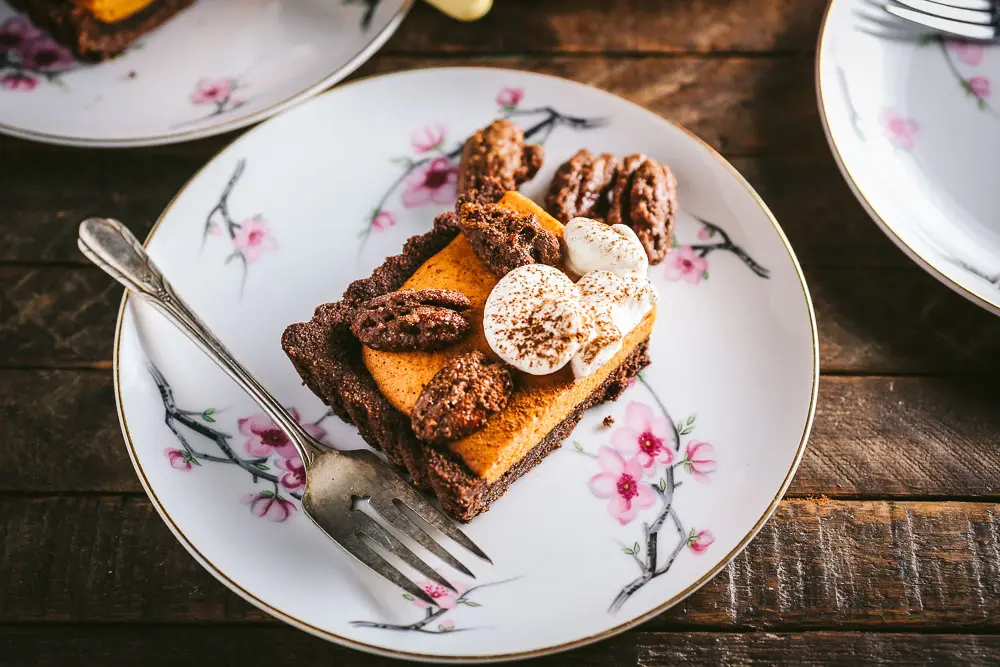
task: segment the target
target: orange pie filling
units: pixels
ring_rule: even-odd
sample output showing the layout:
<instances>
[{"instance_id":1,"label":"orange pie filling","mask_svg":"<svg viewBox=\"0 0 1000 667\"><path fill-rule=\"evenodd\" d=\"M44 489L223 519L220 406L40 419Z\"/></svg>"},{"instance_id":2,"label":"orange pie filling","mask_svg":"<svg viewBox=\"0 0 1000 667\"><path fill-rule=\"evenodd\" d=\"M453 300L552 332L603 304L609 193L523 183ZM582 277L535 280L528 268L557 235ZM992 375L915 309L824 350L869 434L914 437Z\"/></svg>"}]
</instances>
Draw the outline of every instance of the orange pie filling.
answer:
<instances>
[{"instance_id":1,"label":"orange pie filling","mask_svg":"<svg viewBox=\"0 0 1000 667\"><path fill-rule=\"evenodd\" d=\"M462 459L472 472L489 483L495 482L534 447L607 379L651 332L656 315L655 307L624 337L621 348L612 358L587 376L575 379L569 365L550 375L532 375L515 370L515 389L506 408L490 417L481 430L446 445ZM496 358L483 333L483 308L498 279L479 260L465 234L459 234L451 243L424 263L404 284L401 289L416 290L429 288L457 290L466 295L471 303L472 331L465 339L445 349L431 352L418 351L396 352L378 351L364 346L362 353L363 361L383 394L393 406L405 414L409 414L425 386L447 361L462 352L477 350ZM530 200L515 192L508 192L499 203L518 212L535 214L543 227L562 238L563 225Z\"/></svg>"},{"instance_id":2,"label":"orange pie filling","mask_svg":"<svg viewBox=\"0 0 1000 667\"><path fill-rule=\"evenodd\" d=\"M104 23L115 23L128 18L151 5L156 0L84 0L84 4L87 9L95 18Z\"/></svg>"}]
</instances>

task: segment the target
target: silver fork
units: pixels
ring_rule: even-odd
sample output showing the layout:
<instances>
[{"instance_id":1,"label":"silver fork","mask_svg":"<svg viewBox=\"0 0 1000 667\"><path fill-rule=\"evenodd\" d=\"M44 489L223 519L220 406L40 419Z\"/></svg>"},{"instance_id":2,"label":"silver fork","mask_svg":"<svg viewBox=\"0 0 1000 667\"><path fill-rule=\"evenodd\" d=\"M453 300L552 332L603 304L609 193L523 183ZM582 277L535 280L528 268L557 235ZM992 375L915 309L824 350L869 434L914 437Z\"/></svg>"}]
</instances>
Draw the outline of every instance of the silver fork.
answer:
<instances>
[{"instance_id":1,"label":"silver fork","mask_svg":"<svg viewBox=\"0 0 1000 667\"><path fill-rule=\"evenodd\" d=\"M997 38L1000 21L1000 0L892 0L884 5L885 11L899 18L931 28L937 31L973 40L993 40Z\"/></svg>"},{"instance_id":2,"label":"silver fork","mask_svg":"<svg viewBox=\"0 0 1000 667\"><path fill-rule=\"evenodd\" d=\"M491 563L489 557L440 510L369 450L337 451L329 449L310 436L273 396L243 367L176 293L133 234L117 220L91 217L80 224L78 247L93 262L138 297L150 303L192 340L231 378L252 397L293 443L305 466L307 482L301 503L304 511L322 530L361 563L416 598L433 605L434 601L424 590L382 556L379 549L392 554L429 579L454 590L451 583L417 555L392 532L393 528L412 539L452 567L474 579L473 573L439 543L424 526L425 522L474 554ZM371 514L381 518L392 527L386 529Z\"/></svg>"}]
</instances>

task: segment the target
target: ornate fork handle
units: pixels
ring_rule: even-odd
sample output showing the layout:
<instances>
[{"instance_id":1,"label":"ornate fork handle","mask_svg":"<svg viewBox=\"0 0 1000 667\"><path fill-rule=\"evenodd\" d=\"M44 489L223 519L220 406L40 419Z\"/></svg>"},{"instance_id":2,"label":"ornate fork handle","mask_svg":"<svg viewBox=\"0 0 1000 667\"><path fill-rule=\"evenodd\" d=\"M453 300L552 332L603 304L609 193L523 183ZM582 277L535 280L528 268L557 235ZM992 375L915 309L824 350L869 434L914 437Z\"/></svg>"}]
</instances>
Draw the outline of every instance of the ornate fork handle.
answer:
<instances>
[{"instance_id":1,"label":"ornate fork handle","mask_svg":"<svg viewBox=\"0 0 1000 667\"><path fill-rule=\"evenodd\" d=\"M177 294L134 235L119 221L103 218L90 218L80 224L78 246L85 256L138 297L150 303L194 342L230 377L259 404L262 409L289 438L306 464L311 463L315 454L319 452L311 437L277 400L257 381Z\"/></svg>"}]
</instances>

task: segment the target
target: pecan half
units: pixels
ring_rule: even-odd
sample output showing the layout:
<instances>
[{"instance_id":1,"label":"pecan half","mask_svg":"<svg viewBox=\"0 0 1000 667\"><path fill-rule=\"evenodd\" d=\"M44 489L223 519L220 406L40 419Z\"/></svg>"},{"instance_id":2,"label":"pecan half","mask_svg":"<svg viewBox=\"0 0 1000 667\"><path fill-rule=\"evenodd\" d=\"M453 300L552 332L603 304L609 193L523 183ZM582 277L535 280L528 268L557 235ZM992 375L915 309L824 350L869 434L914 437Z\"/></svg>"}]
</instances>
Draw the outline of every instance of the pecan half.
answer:
<instances>
[{"instance_id":1,"label":"pecan half","mask_svg":"<svg viewBox=\"0 0 1000 667\"><path fill-rule=\"evenodd\" d=\"M618 161L612 154L606 153L594 157L588 149L581 149L569 160L559 167L555 174L546 199L546 209L555 217L564 223L579 216L597 219L603 219L607 214L609 206L608 195L615 178Z\"/></svg>"},{"instance_id":2,"label":"pecan half","mask_svg":"<svg viewBox=\"0 0 1000 667\"><path fill-rule=\"evenodd\" d=\"M465 143L460 161L457 183L457 188L460 196L468 191L483 189L484 179L491 177L496 178L503 190L516 190L520 184L534 177L543 162L543 149L539 145L525 144L523 131L509 119L499 119L472 134Z\"/></svg>"},{"instance_id":3,"label":"pecan half","mask_svg":"<svg viewBox=\"0 0 1000 667\"><path fill-rule=\"evenodd\" d=\"M482 352L472 351L454 358L438 371L424 388L411 411L411 425L417 437L429 443L441 444L461 438L482 428L489 416L504 409L513 390L513 382L510 371L501 363L488 358Z\"/></svg>"},{"instance_id":4,"label":"pecan half","mask_svg":"<svg viewBox=\"0 0 1000 667\"><path fill-rule=\"evenodd\" d=\"M471 305L466 296L454 290L424 289L391 292L359 304L351 326L352 332L362 343L375 350L392 351L434 350L445 347L459 340L470 329L470 322L466 314Z\"/></svg>"},{"instance_id":5,"label":"pecan half","mask_svg":"<svg viewBox=\"0 0 1000 667\"><path fill-rule=\"evenodd\" d=\"M459 213L461 229L469 239L475 253L491 272L499 278L515 268L527 264L540 263L554 266L560 264L562 252L559 240L550 232L543 228L534 214L523 214L495 204L480 205L468 203L462 206Z\"/></svg>"},{"instance_id":6,"label":"pecan half","mask_svg":"<svg viewBox=\"0 0 1000 667\"><path fill-rule=\"evenodd\" d=\"M647 253L650 264L656 264L663 260L671 246L673 229L677 213L677 182L669 167L641 154L636 154L625 157L619 168L611 194L610 208L607 218L608 224L626 224L634 230Z\"/></svg>"},{"instance_id":7,"label":"pecan half","mask_svg":"<svg viewBox=\"0 0 1000 667\"><path fill-rule=\"evenodd\" d=\"M487 176L482 179L476 188L470 188L459 194L455 211L460 211L463 205L467 203L480 204L493 204L497 203L501 200L508 190L504 187L502 182L499 178L492 176Z\"/></svg>"}]
</instances>

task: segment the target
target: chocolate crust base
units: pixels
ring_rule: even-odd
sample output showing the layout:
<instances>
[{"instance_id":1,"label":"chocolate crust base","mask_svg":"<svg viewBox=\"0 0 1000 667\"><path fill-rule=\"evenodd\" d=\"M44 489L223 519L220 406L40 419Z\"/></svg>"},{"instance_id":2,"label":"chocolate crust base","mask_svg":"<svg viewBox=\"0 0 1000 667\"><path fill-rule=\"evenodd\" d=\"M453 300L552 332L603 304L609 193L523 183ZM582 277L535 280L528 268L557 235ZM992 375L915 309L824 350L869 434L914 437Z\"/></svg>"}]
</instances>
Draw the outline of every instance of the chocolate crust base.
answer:
<instances>
[{"instance_id":1,"label":"chocolate crust base","mask_svg":"<svg viewBox=\"0 0 1000 667\"><path fill-rule=\"evenodd\" d=\"M120 54L142 35L156 28L193 3L195 0L155 0L148 6L123 20L113 23L102 23L85 8L72 0L10 0L10 4L16 9L26 14L35 25L49 33L54 39L74 52L79 59L92 62L103 61Z\"/></svg>"},{"instance_id":2,"label":"chocolate crust base","mask_svg":"<svg viewBox=\"0 0 1000 667\"><path fill-rule=\"evenodd\" d=\"M361 358L361 344L351 333L349 327L354 309L361 301L397 289L428 259L446 246L457 234L455 214L445 214L435 219L435 226L430 232L412 237L407 241L401 254L389 258L368 277L351 283L341 301L319 306L311 321L289 325L282 336L282 347L306 385L344 421L357 427L362 438L371 446L384 452L390 463L408 472L417 486L436 495L447 513L464 523L487 510L494 501L505 493L510 484L539 463L568 436L588 408L600 402L618 398L636 373L649 363L647 337L607 379L496 482L490 483L472 473L458 456L445 448L436 447L418 440L412 430L409 417L392 406L379 390Z\"/></svg>"}]
</instances>

